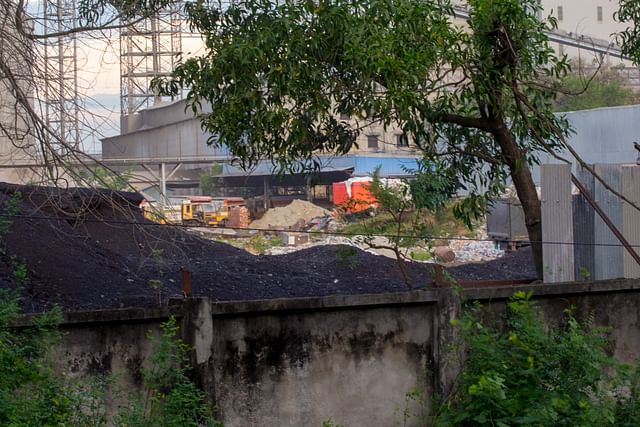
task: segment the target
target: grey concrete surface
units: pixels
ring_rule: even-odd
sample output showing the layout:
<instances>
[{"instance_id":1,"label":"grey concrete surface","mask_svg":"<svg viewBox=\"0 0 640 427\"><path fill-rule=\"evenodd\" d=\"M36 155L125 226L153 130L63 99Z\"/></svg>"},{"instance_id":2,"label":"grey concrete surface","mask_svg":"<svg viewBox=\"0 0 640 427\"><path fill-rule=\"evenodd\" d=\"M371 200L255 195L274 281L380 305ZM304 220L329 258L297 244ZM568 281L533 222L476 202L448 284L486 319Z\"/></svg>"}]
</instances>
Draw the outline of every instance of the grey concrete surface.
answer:
<instances>
[{"instance_id":1,"label":"grey concrete surface","mask_svg":"<svg viewBox=\"0 0 640 427\"><path fill-rule=\"evenodd\" d=\"M460 368L460 354L456 354L457 331L449 320L459 317L463 300L478 300L489 310L500 313L507 298L518 290L532 292L547 322L559 322L568 306L573 306L579 319L592 314L595 325L608 327L613 354L621 360L631 361L640 356L640 280L611 280L585 283L545 284L466 290L461 297L448 288L404 293L254 301L224 302L195 299L156 309L127 309L68 314L62 326L65 336L58 352L59 367L71 375L118 373L121 385L140 388L139 368L148 362L152 350L146 336L149 330L156 335L160 324L172 314L180 319L184 340L195 349L192 361L196 381L214 402L226 426L321 426L323 421L330 418L346 427L403 425L403 413L412 414L406 425L416 425L415 415L430 409L406 398L406 393L416 391L427 401L436 394L449 391ZM26 317L20 326L32 320Z\"/></svg>"}]
</instances>

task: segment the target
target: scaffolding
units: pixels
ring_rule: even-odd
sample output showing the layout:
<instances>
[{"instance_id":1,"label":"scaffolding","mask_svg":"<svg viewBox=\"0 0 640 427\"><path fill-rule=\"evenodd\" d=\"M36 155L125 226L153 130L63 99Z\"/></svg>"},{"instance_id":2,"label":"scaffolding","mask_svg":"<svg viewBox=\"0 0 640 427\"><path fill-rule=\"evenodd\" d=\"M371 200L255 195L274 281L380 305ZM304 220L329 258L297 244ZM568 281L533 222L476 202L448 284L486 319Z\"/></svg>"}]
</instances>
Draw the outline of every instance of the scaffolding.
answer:
<instances>
[{"instance_id":1,"label":"scaffolding","mask_svg":"<svg viewBox=\"0 0 640 427\"><path fill-rule=\"evenodd\" d=\"M160 11L152 17L137 22L122 29L120 33L121 101L121 115L129 116L143 109L148 108L160 101L160 97L150 89L151 80L156 77L168 76L179 62L182 51L182 18L178 4L171 8Z\"/></svg>"},{"instance_id":2,"label":"scaffolding","mask_svg":"<svg viewBox=\"0 0 640 427\"><path fill-rule=\"evenodd\" d=\"M44 19L43 23L44 39L44 61L45 73L44 96L45 121L50 132L47 136L49 145L56 148L60 154L64 154L71 149L76 150L80 145L79 106L77 57L78 51L76 34L71 32L65 36L64 32L76 27L76 0L47 0L44 4Z\"/></svg>"}]
</instances>

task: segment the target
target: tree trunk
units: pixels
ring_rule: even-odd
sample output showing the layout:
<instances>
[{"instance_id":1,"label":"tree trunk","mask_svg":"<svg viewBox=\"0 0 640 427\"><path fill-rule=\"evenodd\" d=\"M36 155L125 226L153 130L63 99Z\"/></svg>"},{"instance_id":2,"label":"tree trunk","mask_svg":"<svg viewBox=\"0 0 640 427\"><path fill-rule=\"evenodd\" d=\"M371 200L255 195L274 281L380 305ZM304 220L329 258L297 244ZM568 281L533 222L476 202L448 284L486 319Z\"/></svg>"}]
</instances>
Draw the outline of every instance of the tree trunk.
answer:
<instances>
[{"instance_id":1,"label":"tree trunk","mask_svg":"<svg viewBox=\"0 0 640 427\"><path fill-rule=\"evenodd\" d=\"M519 199L522 204L525 217L525 222L532 248L536 271L539 279L543 278L542 238L541 205L531 173L524 154L517 145L512 135L504 123L498 125L493 133L496 141L500 147L510 171L510 175L516 190Z\"/></svg>"}]
</instances>

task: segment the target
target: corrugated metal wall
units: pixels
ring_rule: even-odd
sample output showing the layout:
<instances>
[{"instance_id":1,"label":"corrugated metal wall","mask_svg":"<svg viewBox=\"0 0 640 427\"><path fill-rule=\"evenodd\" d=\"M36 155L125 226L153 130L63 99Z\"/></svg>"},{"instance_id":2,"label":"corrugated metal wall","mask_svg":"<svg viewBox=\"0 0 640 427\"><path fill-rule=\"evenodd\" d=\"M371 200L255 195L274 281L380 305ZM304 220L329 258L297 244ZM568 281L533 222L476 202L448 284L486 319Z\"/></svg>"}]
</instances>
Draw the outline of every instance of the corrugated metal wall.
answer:
<instances>
[{"instance_id":1,"label":"corrugated metal wall","mask_svg":"<svg viewBox=\"0 0 640 427\"><path fill-rule=\"evenodd\" d=\"M590 164L601 163L619 164L634 163L638 153L633 146L633 141L640 141L640 105L603 108L564 113L557 113L557 115L566 117L575 132L567 137L567 142L577 151L584 161ZM540 164L555 164L560 162L549 154L539 153ZM539 168L534 166L532 172L535 181L539 183ZM571 154L563 150L560 155L566 158L572 159ZM574 172L578 171L574 165Z\"/></svg>"},{"instance_id":2,"label":"corrugated metal wall","mask_svg":"<svg viewBox=\"0 0 640 427\"><path fill-rule=\"evenodd\" d=\"M596 215L594 222L594 241L596 245L594 249L595 264L594 279L598 280L623 277L624 273L623 264L623 248L618 240L600 217ZM604 187L601 182L595 179L594 190L594 199L611 221L618 229L622 231L622 204L620 199ZM594 168L597 174L615 190L620 192L622 188L621 165L615 164L596 164Z\"/></svg>"},{"instance_id":3,"label":"corrugated metal wall","mask_svg":"<svg viewBox=\"0 0 640 427\"><path fill-rule=\"evenodd\" d=\"M636 246L635 251L640 252L640 236L640 211L623 201L622 209L624 236L632 246ZM623 195L638 206L640 206L640 167L636 166L624 166L622 169L622 191ZM636 278L640 277L640 266L629 254L625 249L623 258L624 272L624 276L628 278Z\"/></svg>"},{"instance_id":4,"label":"corrugated metal wall","mask_svg":"<svg viewBox=\"0 0 640 427\"><path fill-rule=\"evenodd\" d=\"M543 244L544 278L546 282L558 282L572 280L603 280L623 277L630 278L640 278L640 268L608 226L581 194L571 195L571 170L569 165L543 165L541 169L543 240L548 243ZM576 175L611 222L624 236L632 246L637 246L636 251L640 252L640 211L622 200L608 189L587 170L579 168ZM640 207L640 166L613 164L594 164L593 169L614 190L623 194ZM570 245L557 244L572 241ZM571 268L571 275L564 270Z\"/></svg>"},{"instance_id":5,"label":"corrugated metal wall","mask_svg":"<svg viewBox=\"0 0 640 427\"><path fill-rule=\"evenodd\" d=\"M574 250L575 278L579 280L592 280L595 269L594 248L594 219L595 212L584 196L580 193L573 196L573 229L575 245ZM594 179L591 173L584 169L579 167L576 175L578 179L593 196L594 190Z\"/></svg>"},{"instance_id":6,"label":"corrugated metal wall","mask_svg":"<svg viewBox=\"0 0 640 427\"><path fill-rule=\"evenodd\" d=\"M573 227L571 184L571 165L542 165L541 170L541 179L543 191L542 196L542 220L543 242L550 242L543 245L543 269L544 281L548 283L574 281Z\"/></svg>"}]
</instances>

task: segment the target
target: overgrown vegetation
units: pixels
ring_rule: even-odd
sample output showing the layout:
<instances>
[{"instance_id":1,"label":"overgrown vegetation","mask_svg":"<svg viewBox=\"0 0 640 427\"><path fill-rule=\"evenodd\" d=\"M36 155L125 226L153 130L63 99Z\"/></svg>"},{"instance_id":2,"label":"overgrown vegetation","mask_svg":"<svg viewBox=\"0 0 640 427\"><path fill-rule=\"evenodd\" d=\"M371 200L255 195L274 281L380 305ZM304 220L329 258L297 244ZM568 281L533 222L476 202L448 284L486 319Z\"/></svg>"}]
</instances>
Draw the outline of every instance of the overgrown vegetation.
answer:
<instances>
[{"instance_id":1,"label":"overgrown vegetation","mask_svg":"<svg viewBox=\"0 0 640 427\"><path fill-rule=\"evenodd\" d=\"M578 426L640 426L640 386L638 368L617 362L607 354L607 342L604 330L593 326L591 317L580 323L570 310L566 310L563 322L557 326L544 323L529 293L517 292L507 303L506 312L500 322L489 319L482 307L477 303L468 308L464 316L456 323L466 346L466 360L453 393L437 407L434 422L435 427L464 426Z\"/></svg>"},{"instance_id":2,"label":"overgrown vegetation","mask_svg":"<svg viewBox=\"0 0 640 427\"><path fill-rule=\"evenodd\" d=\"M336 250L337 266L343 269L347 269L352 270L356 268L358 264L356 259L357 253L356 249L351 246L339 246Z\"/></svg>"},{"instance_id":3,"label":"overgrown vegetation","mask_svg":"<svg viewBox=\"0 0 640 427\"><path fill-rule=\"evenodd\" d=\"M130 181L132 177L132 173L128 171L117 173L107 168L100 166L89 168L80 168L76 173L79 178L88 186L96 188L102 188L117 191L131 191Z\"/></svg>"},{"instance_id":4,"label":"overgrown vegetation","mask_svg":"<svg viewBox=\"0 0 640 427\"><path fill-rule=\"evenodd\" d=\"M578 69L564 77L561 82L562 91L553 103L554 110L559 112L583 110L587 109L635 104L640 101L638 94L624 86L625 82L621 73L622 69L618 67L600 69L594 77L586 72L582 72Z\"/></svg>"},{"instance_id":5,"label":"overgrown vegetation","mask_svg":"<svg viewBox=\"0 0 640 427\"><path fill-rule=\"evenodd\" d=\"M284 242L281 236L272 234L262 233L258 232L253 236L243 245L244 249L250 252L255 254L262 255L269 249L273 247L279 247L284 245Z\"/></svg>"},{"instance_id":6,"label":"overgrown vegetation","mask_svg":"<svg viewBox=\"0 0 640 427\"><path fill-rule=\"evenodd\" d=\"M150 279L147 283L150 288L156 291L159 305L162 305L162 292L164 284L163 278L164 276L164 249L153 249L151 252L151 258L154 262L157 269L158 276L154 279Z\"/></svg>"},{"instance_id":7,"label":"overgrown vegetation","mask_svg":"<svg viewBox=\"0 0 640 427\"><path fill-rule=\"evenodd\" d=\"M454 206L454 202L450 202L435 212L421 212L409 211L403 218L401 229L403 234L415 234L415 230L412 229L411 224L416 220L415 216L419 215L423 225L422 230L425 236L458 237L475 237L475 231L465 226L463 222L455 217L453 212ZM367 216L355 219L347 222L342 232L355 235L374 234L390 234L395 232L396 226L392 216L383 212L379 212L372 216ZM402 241L400 246L405 247L411 246L409 241Z\"/></svg>"},{"instance_id":8,"label":"overgrown vegetation","mask_svg":"<svg viewBox=\"0 0 640 427\"><path fill-rule=\"evenodd\" d=\"M456 214L456 209L465 209L467 199L451 200L458 188L456 181L440 162L430 162L428 170L419 171L415 180L388 181L380 177L380 169L376 169L368 189L377 202L377 206L372 217L365 217L348 224L343 231L356 236L357 241L375 249L385 249L393 252L406 284L412 286L404 264L406 258L423 261L432 258L431 249L438 241L433 239L434 236L448 237L453 236L473 236L472 214L467 216L468 222L460 220Z\"/></svg>"},{"instance_id":9,"label":"overgrown vegetation","mask_svg":"<svg viewBox=\"0 0 640 427\"><path fill-rule=\"evenodd\" d=\"M32 326L17 329L13 324L19 319L19 310L16 293L6 290L0 290L0 425L15 427L53 426L58 427L76 426L81 427L221 427L222 423L214 419L214 408L206 401L206 395L189 379L188 347L177 338L178 327L174 318L161 325L162 332L159 338L149 334L149 338L152 342L152 355L147 368L142 369L144 392L126 392L111 386L113 382L99 378L70 379L62 375L56 370L52 358L53 352L61 337L57 326L62 317L61 311L57 308L46 314L36 317ZM117 408L109 409L109 402L120 401L126 402Z\"/></svg>"},{"instance_id":10,"label":"overgrown vegetation","mask_svg":"<svg viewBox=\"0 0 640 427\"><path fill-rule=\"evenodd\" d=\"M216 177L221 173L223 168L221 163L214 163L208 172L200 174L199 178L200 180L200 187L203 195L208 196L212 195L214 190Z\"/></svg>"},{"instance_id":11,"label":"overgrown vegetation","mask_svg":"<svg viewBox=\"0 0 640 427\"><path fill-rule=\"evenodd\" d=\"M369 247L375 249L389 250L393 252L406 285L411 288L412 284L405 265L405 260L408 256L406 248L418 246L429 247L430 241L420 236L427 236L425 218L423 211L440 208L443 202L439 202L440 195L438 191L424 191L424 187L419 188L424 192L420 193L414 193L409 182L403 181L388 182L380 177L380 167L374 172L372 181L368 184L368 189L377 202L376 212L383 214L387 220L383 222L376 223L364 222L360 223L361 229L356 238ZM428 202L423 205L417 203L419 194ZM427 175L434 177L438 175Z\"/></svg>"},{"instance_id":12,"label":"overgrown vegetation","mask_svg":"<svg viewBox=\"0 0 640 427\"><path fill-rule=\"evenodd\" d=\"M8 251L5 238L15 218L20 212L20 204L22 200L22 194L19 192L15 192L11 196L7 196L3 203L0 215L0 255L9 266L13 276L16 289L16 291L28 283L28 272L26 264Z\"/></svg>"},{"instance_id":13,"label":"overgrown vegetation","mask_svg":"<svg viewBox=\"0 0 640 427\"><path fill-rule=\"evenodd\" d=\"M142 368L142 374L145 390L143 395L133 395L130 399L129 404L120 408L118 413L115 417L116 425L125 427L222 427L222 423L214 419L214 407L206 401L206 395L203 391L199 390L189 377L190 367L188 363L188 356L190 348L177 338L178 334L178 326L174 318L170 318L167 322L161 325L162 333L159 338L149 333L148 337L151 341L154 349L147 368Z\"/></svg>"},{"instance_id":14,"label":"overgrown vegetation","mask_svg":"<svg viewBox=\"0 0 640 427\"><path fill-rule=\"evenodd\" d=\"M51 362L47 357L49 351L58 341L60 336L57 327L61 317L61 310L57 308L36 318L31 326L20 328L12 327L20 315L19 295L28 278L26 265L10 253L6 245L6 236L9 232L15 217L20 211L21 194L17 192L10 196L5 195L0 216L0 254L13 272L15 288L0 289L0 425L20 427L25 426L48 426L73 425L82 414L73 414L72 408L81 406L76 398L77 394L56 374Z\"/></svg>"},{"instance_id":15,"label":"overgrown vegetation","mask_svg":"<svg viewBox=\"0 0 640 427\"><path fill-rule=\"evenodd\" d=\"M61 316L60 310L56 309L45 315L38 317L33 326L18 330L12 327L19 314L16 292L2 288L0 292L0 425L9 426L53 426L72 425L75 417L71 410L77 405L72 392L62 379L56 374L47 358L47 352L58 340L57 324Z\"/></svg>"}]
</instances>

